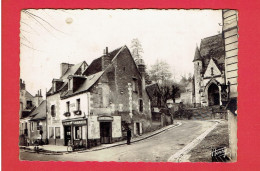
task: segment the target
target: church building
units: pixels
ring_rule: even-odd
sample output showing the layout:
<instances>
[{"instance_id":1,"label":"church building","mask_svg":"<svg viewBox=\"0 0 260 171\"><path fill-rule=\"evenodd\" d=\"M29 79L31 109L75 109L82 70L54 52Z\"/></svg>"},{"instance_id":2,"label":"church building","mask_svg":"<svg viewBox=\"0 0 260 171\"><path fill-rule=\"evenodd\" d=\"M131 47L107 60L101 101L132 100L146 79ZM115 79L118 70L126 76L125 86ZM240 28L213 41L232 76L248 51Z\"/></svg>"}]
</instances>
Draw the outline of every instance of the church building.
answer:
<instances>
[{"instance_id":1,"label":"church building","mask_svg":"<svg viewBox=\"0 0 260 171\"><path fill-rule=\"evenodd\" d=\"M227 99L227 95L226 90L227 88L225 80L225 54L224 43L223 39L222 34L218 34L210 37L205 38L201 40L200 47L196 47L193 63L194 63L194 95L193 99L196 107L210 106L217 105L225 105Z\"/></svg>"}]
</instances>

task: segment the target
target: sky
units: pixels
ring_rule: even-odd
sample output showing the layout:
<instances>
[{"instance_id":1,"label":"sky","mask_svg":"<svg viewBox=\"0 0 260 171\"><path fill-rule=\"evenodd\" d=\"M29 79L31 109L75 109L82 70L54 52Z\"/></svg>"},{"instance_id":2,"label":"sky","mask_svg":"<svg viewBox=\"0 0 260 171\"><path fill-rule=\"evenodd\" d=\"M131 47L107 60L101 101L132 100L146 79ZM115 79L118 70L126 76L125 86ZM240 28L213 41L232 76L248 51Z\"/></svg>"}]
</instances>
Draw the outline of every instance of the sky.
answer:
<instances>
[{"instance_id":1,"label":"sky","mask_svg":"<svg viewBox=\"0 0 260 171\"><path fill-rule=\"evenodd\" d=\"M132 39L136 38L141 42L144 53L142 54L144 61L148 68L158 60L162 60L166 62L170 65L173 76L177 81L184 75L193 74L193 65L192 61L194 56L196 46L199 46L201 39L221 33L222 15L221 10L86 10L60 10L43 9L37 10L32 9L25 11L21 11L20 32L20 77L26 82L26 88L31 94L35 95L40 88L44 94L50 88L52 79L60 77L60 63L65 62L75 64L85 61L89 64L96 58L102 56L104 48L108 47L109 52L124 45L130 49Z\"/></svg>"}]
</instances>

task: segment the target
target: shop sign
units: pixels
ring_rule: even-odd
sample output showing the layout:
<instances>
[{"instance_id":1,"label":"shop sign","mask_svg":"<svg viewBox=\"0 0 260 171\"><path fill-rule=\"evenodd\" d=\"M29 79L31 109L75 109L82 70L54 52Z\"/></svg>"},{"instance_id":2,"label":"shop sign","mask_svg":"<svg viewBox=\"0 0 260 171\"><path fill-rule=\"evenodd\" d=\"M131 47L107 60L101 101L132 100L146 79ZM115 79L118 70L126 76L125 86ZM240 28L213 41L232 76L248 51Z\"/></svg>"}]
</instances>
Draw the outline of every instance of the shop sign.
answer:
<instances>
[{"instance_id":1,"label":"shop sign","mask_svg":"<svg viewBox=\"0 0 260 171\"><path fill-rule=\"evenodd\" d=\"M113 117L109 116L101 116L96 119L99 121L113 121Z\"/></svg>"},{"instance_id":2,"label":"shop sign","mask_svg":"<svg viewBox=\"0 0 260 171\"><path fill-rule=\"evenodd\" d=\"M85 120L82 120L78 121L74 121L73 124L78 125L88 124L87 123L87 121Z\"/></svg>"},{"instance_id":3,"label":"shop sign","mask_svg":"<svg viewBox=\"0 0 260 171\"><path fill-rule=\"evenodd\" d=\"M87 124L87 120L81 120L77 121L73 121L63 122L63 125L73 125L71 124L76 125L86 125Z\"/></svg>"},{"instance_id":4,"label":"shop sign","mask_svg":"<svg viewBox=\"0 0 260 171\"><path fill-rule=\"evenodd\" d=\"M64 122L63 125L72 125L72 124L71 120L70 122Z\"/></svg>"}]
</instances>

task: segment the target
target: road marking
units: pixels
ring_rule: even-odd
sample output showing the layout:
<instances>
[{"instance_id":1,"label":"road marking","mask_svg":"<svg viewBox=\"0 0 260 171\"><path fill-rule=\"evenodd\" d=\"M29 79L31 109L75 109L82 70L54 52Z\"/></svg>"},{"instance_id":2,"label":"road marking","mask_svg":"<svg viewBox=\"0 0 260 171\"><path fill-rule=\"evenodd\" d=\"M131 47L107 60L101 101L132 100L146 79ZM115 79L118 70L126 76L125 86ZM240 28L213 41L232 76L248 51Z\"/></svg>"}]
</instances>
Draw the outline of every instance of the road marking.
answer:
<instances>
[{"instance_id":1,"label":"road marking","mask_svg":"<svg viewBox=\"0 0 260 171\"><path fill-rule=\"evenodd\" d=\"M203 133L196 138L190 143L188 144L183 148L171 156L168 160L168 162L180 162L181 157L186 154L192 149L200 143L211 131L215 129L215 128L219 123L220 122L215 122L217 123L213 125L213 126L208 129Z\"/></svg>"}]
</instances>

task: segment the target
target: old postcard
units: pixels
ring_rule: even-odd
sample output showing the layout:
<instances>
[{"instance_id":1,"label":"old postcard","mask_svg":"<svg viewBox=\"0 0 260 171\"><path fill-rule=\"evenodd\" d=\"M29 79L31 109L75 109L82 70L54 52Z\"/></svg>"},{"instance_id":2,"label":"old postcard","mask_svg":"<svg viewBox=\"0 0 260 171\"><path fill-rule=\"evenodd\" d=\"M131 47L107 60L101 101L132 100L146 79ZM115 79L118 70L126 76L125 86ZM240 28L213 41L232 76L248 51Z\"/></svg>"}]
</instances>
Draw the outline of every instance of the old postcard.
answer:
<instances>
[{"instance_id":1,"label":"old postcard","mask_svg":"<svg viewBox=\"0 0 260 171\"><path fill-rule=\"evenodd\" d=\"M20 91L19 136L20 160L39 161L102 161L133 162L235 162L237 158L237 98L238 56L238 12L234 10L179 10L175 9L161 10L147 9L109 10L30 9L21 10L20 28Z\"/></svg>"}]
</instances>

